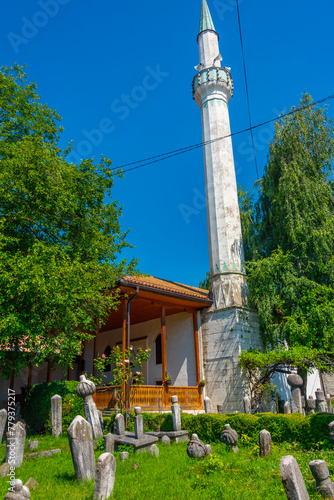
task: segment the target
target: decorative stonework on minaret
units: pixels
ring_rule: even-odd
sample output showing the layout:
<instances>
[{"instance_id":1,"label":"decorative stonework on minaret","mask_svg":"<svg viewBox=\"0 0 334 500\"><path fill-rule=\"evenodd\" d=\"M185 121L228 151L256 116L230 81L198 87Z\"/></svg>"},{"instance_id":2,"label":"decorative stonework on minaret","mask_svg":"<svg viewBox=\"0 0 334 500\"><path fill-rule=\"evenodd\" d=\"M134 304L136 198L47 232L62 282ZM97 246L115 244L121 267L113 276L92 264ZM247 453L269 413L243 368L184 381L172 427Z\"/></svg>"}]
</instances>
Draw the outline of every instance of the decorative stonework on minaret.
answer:
<instances>
[{"instance_id":1,"label":"decorative stonework on minaret","mask_svg":"<svg viewBox=\"0 0 334 500\"><path fill-rule=\"evenodd\" d=\"M243 243L230 127L228 103L233 93L233 84L229 68L221 66L222 57L219 50L219 37L215 29L206 0L202 0L202 6L199 33L197 39L199 47L200 64L196 67L198 73L193 80L193 96L201 110L208 230L209 240L210 272L213 306L202 315L203 353L207 395L210 397L214 410L218 404L223 406L223 412L243 411L243 398L248 394L238 363L238 357L242 349L261 348L259 335L257 313L247 307L248 289L245 277Z\"/></svg>"},{"instance_id":2,"label":"decorative stonework on minaret","mask_svg":"<svg viewBox=\"0 0 334 500\"><path fill-rule=\"evenodd\" d=\"M197 39L199 47L200 63L197 68L199 72L193 80L193 92L194 98L201 109L206 193L209 240L210 272L214 304L214 309L233 306L245 306L247 302L247 286L244 279L244 259L241 226L230 128L228 104L233 92L233 84L229 69L221 66L222 57L219 51L219 37L215 30L206 0L202 0L202 6L199 35Z\"/></svg>"}]
</instances>

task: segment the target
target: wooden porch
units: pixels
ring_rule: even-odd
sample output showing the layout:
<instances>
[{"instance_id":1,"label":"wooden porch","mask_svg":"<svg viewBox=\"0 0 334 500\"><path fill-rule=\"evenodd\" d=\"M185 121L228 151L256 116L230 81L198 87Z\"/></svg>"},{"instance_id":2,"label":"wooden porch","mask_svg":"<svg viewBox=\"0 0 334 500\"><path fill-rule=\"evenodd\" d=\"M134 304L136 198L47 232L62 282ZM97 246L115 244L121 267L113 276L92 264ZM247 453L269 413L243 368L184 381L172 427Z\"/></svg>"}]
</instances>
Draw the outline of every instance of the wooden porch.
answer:
<instances>
[{"instance_id":1,"label":"wooden porch","mask_svg":"<svg viewBox=\"0 0 334 500\"><path fill-rule=\"evenodd\" d=\"M142 411L170 411L171 403L171 396L176 395L178 398L181 410L203 410L201 391L200 387L162 386L156 386L142 385L140 386L131 386L130 399L131 408L138 406L142 407ZM103 409L116 409L116 400L115 393L118 388L111 386L97 388L93 398L98 408Z\"/></svg>"}]
</instances>

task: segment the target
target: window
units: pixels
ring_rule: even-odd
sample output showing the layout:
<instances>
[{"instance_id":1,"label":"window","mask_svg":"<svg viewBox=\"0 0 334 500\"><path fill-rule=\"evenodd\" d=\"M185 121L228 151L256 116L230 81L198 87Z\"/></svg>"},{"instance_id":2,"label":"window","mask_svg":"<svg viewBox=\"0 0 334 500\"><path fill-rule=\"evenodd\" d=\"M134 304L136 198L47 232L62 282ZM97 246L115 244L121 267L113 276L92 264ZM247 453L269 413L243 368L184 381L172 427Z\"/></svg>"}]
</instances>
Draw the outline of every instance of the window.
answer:
<instances>
[{"instance_id":1,"label":"window","mask_svg":"<svg viewBox=\"0 0 334 500\"><path fill-rule=\"evenodd\" d=\"M105 350L104 353L106 357L109 357L111 353L111 347L108 345ZM111 364L107 364L105 368L105 372L111 371Z\"/></svg>"},{"instance_id":2,"label":"window","mask_svg":"<svg viewBox=\"0 0 334 500\"><path fill-rule=\"evenodd\" d=\"M156 364L162 364L162 357L161 340L161 334L159 334L156 338L155 342L156 350Z\"/></svg>"}]
</instances>

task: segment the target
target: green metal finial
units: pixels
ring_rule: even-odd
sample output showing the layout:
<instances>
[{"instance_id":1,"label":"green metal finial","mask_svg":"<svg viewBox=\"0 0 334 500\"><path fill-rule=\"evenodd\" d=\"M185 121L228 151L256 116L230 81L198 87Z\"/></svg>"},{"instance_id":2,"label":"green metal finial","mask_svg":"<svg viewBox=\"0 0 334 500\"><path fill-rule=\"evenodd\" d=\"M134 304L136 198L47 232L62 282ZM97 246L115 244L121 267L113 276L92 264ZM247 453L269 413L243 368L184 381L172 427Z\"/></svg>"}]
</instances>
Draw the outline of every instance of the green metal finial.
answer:
<instances>
[{"instance_id":1,"label":"green metal finial","mask_svg":"<svg viewBox=\"0 0 334 500\"><path fill-rule=\"evenodd\" d=\"M215 29L209 9L208 5L206 0L202 0L201 13L200 23L199 30L199 34L203 32L203 31L210 30L215 31Z\"/></svg>"}]
</instances>

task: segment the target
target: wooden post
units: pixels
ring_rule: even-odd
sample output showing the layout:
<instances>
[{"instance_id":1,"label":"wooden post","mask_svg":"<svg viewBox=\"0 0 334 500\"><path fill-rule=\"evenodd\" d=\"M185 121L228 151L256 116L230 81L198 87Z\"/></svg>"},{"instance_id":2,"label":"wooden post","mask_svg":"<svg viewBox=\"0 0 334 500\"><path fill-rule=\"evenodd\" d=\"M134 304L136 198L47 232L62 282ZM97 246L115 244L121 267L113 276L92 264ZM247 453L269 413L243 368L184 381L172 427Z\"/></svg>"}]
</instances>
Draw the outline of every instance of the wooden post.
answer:
<instances>
[{"instance_id":1,"label":"wooden post","mask_svg":"<svg viewBox=\"0 0 334 500\"><path fill-rule=\"evenodd\" d=\"M195 356L196 376L196 380L197 386L199 386L200 380L200 365L199 344L199 340L198 323L197 312L193 312L193 322L194 336Z\"/></svg>"},{"instance_id":2,"label":"wooden post","mask_svg":"<svg viewBox=\"0 0 334 500\"><path fill-rule=\"evenodd\" d=\"M85 342L83 340L82 342L82 351L80 357L79 373L79 377L81 376L83 371L82 366L84 359L85 346Z\"/></svg>"},{"instance_id":3,"label":"wooden post","mask_svg":"<svg viewBox=\"0 0 334 500\"><path fill-rule=\"evenodd\" d=\"M47 368L47 373L46 382L48 383L52 382L52 365L51 361L48 361Z\"/></svg>"},{"instance_id":4,"label":"wooden post","mask_svg":"<svg viewBox=\"0 0 334 500\"><path fill-rule=\"evenodd\" d=\"M33 366L30 362L28 376L28 381L27 385L28 389L31 387L32 383L32 378Z\"/></svg>"},{"instance_id":5,"label":"wooden post","mask_svg":"<svg viewBox=\"0 0 334 500\"><path fill-rule=\"evenodd\" d=\"M162 362L162 382L164 394L164 403L166 407L168 404L168 392L166 382L167 367L166 350L166 312L165 307L161 307L161 340Z\"/></svg>"},{"instance_id":6,"label":"wooden post","mask_svg":"<svg viewBox=\"0 0 334 500\"><path fill-rule=\"evenodd\" d=\"M94 350L93 369L93 376L96 377L97 377L97 370L94 364L94 359L97 359L98 355L98 349L99 331L99 325L97 322L96 327L96 335L94 339Z\"/></svg>"},{"instance_id":7,"label":"wooden post","mask_svg":"<svg viewBox=\"0 0 334 500\"><path fill-rule=\"evenodd\" d=\"M123 312L122 333L122 349L123 369L125 372L125 356L126 344L127 338L126 340L127 330L127 308L128 300L124 299L123 302ZM122 404L123 408L125 408L126 398L126 387L125 380L123 380L122 385Z\"/></svg>"},{"instance_id":8,"label":"wooden post","mask_svg":"<svg viewBox=\"0 0 334 500\"><path fill-rule=\"evenodd\" d=\"M72 368L68 367L67 380L70 381L72 380Z\"/></svg>"}]
</instances>

